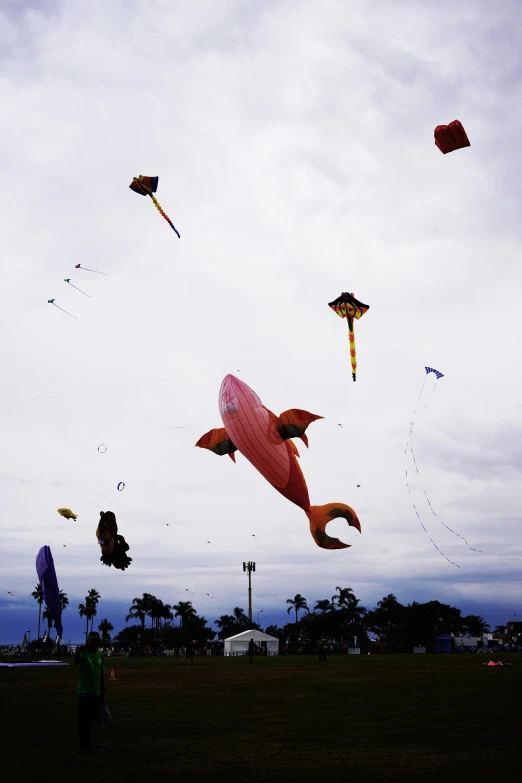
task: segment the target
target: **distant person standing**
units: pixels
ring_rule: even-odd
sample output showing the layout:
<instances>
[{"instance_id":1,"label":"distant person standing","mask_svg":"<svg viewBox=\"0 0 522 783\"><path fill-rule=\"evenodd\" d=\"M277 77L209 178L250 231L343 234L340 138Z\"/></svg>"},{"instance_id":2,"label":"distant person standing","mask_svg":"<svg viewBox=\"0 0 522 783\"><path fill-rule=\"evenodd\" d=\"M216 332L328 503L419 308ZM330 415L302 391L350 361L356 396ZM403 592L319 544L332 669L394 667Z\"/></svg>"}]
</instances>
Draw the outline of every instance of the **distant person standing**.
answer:
<instances>
[{"instance_id":1,"label":"distant person standing","mask_svg":"<svg viewBox=\"0 0 522 783\"><path fill-rule=\"evenodd\" d=\"M192 640L189 640L186 645L185 650L185 655L182 661L183 666L187 658L190 658L191 665L193 665L194 651L194 645Z\"/></svg>"},{"instance_id":2,"label":"distant person standing","mask_svg":"<svg viewBox=\"0 0 522 783\"><path fill-rule=\"evenodd\" d=\"M256 647L253 638L251 638L248 645L248 653L251 665L253 662L253 658L256 653Z\"/></svg>"},{"instance_id":3,"label":"distant person standing","mask_svg":"<svg viewBox=\"0 0 522 783\"><path fill-rule=\"evenodd\" d=\"M78 729L80 737L80 751L91 752L95 749L91 744L91 732L100 702L105 699L105 688L103 671L104 663L103 653L99 649L101 642L99 633L91 632L88 637L86 646L78 647L75 652L75 663L79 665L78 696Z\"/></svg>"},{"instance_id":4,"label":"distant person standing","mask_svg":"<svg viewBox=\"0 0 522 783\"><path fill-rule=\"evenodd\" d=\"M323 639L319 639L318 642L318 649L319 659L320 663L322 661L326 662L326 659L325 644Z\"/></svg>"}]
</instances>

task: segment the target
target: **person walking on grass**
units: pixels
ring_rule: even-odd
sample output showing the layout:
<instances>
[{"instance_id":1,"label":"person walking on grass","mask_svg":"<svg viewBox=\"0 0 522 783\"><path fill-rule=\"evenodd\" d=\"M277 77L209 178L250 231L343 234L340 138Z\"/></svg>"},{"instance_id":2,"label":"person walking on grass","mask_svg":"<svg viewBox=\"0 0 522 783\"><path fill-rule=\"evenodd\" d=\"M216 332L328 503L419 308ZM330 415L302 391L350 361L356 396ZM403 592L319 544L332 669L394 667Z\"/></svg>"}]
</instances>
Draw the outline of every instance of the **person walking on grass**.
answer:
<instances>
[{"instance_id":1,"label":"person walking on grass","mask_svg":"<svg viewBox=\"0 0 522 783\"><path fill-rule=\"evenodd\" d=\"M256 647L253 638L251 638L248 645L248 653L251 665L253 662L253 658L256 652Z\"/></svg>"},{"instance_id":2,"label":"person walking on grass","mask_svg":"<svg viewBox=\"0 0 522 783\"><path fill-rule=\"evenodd\" d=\"M187 658L190 658L191 665L193 665L194 651L194 645L192 640L189 640L185 648L185 655L182 661L183 666Z\"/></svg>"},{"instance_id":3,"label":"person walking on grass","mask_svg":"<svg viewBox=\"0 0 522 783\"><path fill-rule=\"evenodd\" d=\"M318 647L319 661L322 662L326 662L326 659L325 644L323 639L319 639L318 642Z\"/></svg>"},{"instance_id":4,"label":"person walking on grass","mask_svg":"<svg viewBox=\"0 0 522 783\"><path fill-rule=\"evenodd\" d=\"M103 670L104 666L104 656L100 650L101 640L98 632L91 632L88 636L86 646L81 646L76 649L74 657L75 663L79 666L78 693L78 729L80 737L80 750L84 752L91 752L95 749L91 742L91 731L100 705L105 699L105 687Z\"/></svg>"}]
</instances>

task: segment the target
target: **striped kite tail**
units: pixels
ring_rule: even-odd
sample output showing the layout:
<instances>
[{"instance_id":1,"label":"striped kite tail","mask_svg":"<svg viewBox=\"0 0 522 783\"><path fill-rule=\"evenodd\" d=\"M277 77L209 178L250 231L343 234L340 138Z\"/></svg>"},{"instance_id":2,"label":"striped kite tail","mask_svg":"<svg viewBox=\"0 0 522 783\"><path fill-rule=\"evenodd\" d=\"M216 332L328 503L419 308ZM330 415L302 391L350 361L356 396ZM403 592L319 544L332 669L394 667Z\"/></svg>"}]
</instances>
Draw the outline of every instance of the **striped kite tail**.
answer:
<instances>
[{"instance_id":1,"label":"striped kite tail","mask_svg":"<svg viewBox=\"0 0 522 783\"><path fill-rule=\"evenodd\" d=\"M149 194L156 208L159 212L169 224L180 239L180 235L175 227L172 222L163 210L160 205L158 201L150 191Z\"/></svg>"},{"instance_id":2,"label":"striped kite tail","mask_svg":"<svg viewBox=\"0 0 522 783\"><path fill-rule=\"evenodd\" d=\"M353 327L353 322L350 318L348 321L348 332L350 348L350 352L352 369L352 376L354 383L356 380L356 371L357 367L356 352L355 339Z\"/></svg>"}]
</instances>

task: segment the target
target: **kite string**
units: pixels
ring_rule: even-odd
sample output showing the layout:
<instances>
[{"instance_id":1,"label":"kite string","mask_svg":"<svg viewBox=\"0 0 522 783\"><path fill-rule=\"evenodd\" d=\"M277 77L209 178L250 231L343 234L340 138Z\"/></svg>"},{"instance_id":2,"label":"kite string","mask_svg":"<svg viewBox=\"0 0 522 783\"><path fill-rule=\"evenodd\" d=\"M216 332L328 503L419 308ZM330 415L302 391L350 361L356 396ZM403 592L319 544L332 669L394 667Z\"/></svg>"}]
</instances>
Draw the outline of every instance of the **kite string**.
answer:
<instances>
[{"instance_id":1,"label":"kite string","mask_svg":"<svg viewBox=\"0 0 522 783\"><path fill-rule=\"evenodd\" d=\"M420 403L428 375L426 373L421 389L412 417L410 424L410 430L407 442L405 448L405 473L407 486L415 513L423 529L431 542L438 552L451 564L459 568L460 566L448 558L437 545L431 537L422 521L414 501L409 482L407 462L407 453L409 447L414 459L416 465L415 457L413 453L412 446L413 431L416 423L415 416ZM433 396L434 388L428 400ZM426 410L427 402L426 405L422 413Z\"/></svg>"},{"instance_id":2,"label":"kite string","mask_svg":"<svg viewBox=\"0 0 522 783\"><path fill-rule=\"evenodd\" d=\"M414 427L417 423L416 419L412 424L410 434L409 446L417 474L420 485L426 499L428 505L432 513L440 524L455 535L463 540L468 548L472 551L479 553L482 552L470 546L466 538L450 527L440 519L434 509L428 496L422 480L417 461L413 448L413 431ZM419 416L419 420L421 419L425 412L429 403L435 392L437 385L437 378L435 378L433 388L422 411ZM421 398L423 389L428 376L426 374L417 405L418 406Z\"/></svg>"},{"instance_id":3,"label":"kite string","mask_svg":"<svg viewBox=\"0 0 522 783\"><path fill-rule=\"evenodd\" d=\"M458 537L462 539L470 550L479 553L482 551L471 547L464 536L455 531L441 520L438 516L433 508L426 491L421 478L416 458L411 443L410 445L410 450L414 463L419 481L421 487L429 507L432 513L439 522L441 524L448 530Z\"/></svg>"},{"instance_id":4,"label":"kite string","mask_svg":"<svg viewBox=\"0 0 522 783\"><path fill-rule=\"evenodd\" d=\"M459 568L461 567L456 563L450 560L440 549L431 537L423 523L419 514L413 498L409 484L407 466L405 471L406 477L406 481L412 504L418 519L423 529L431 542L436 549L450 564L454 565Z\"/></svg>"}]
</instances>

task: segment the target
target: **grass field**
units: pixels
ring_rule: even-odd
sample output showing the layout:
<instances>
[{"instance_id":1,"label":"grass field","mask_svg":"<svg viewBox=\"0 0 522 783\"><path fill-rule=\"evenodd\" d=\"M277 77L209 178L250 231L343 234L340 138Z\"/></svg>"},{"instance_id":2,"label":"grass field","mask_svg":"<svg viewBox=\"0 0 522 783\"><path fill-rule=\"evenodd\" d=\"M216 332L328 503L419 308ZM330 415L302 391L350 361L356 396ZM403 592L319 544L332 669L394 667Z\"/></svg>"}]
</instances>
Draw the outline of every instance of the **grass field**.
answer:
<instances>
[{"instance_id":1,"label":"grass field","mask_svg":"<svg viewBox=\"0 0 522 783\"><path fill-rule=\"evenodd\" d=\"M117 681L107 681L107 700L114 722L95 742L100 745L100 752L86 756L77 752L76 717L76 667L45 669L0 669L0 701L2 708L2 778L19 781L42 779L42 774L79 783L86 780L137 781L187 780L258 780L313 781L349 779L356 782L375 781L460 781L471 774L474 779L517 780L522 769L521 730L522 654L497 655L514 666L487 668L480 665L486 655L332 656L322 665L313 657L258 658L251 666L246 658L199 658L193 666L180 666L180 659L107 659L107 675L114 665Z\"/></svg>"}]
</instances>

